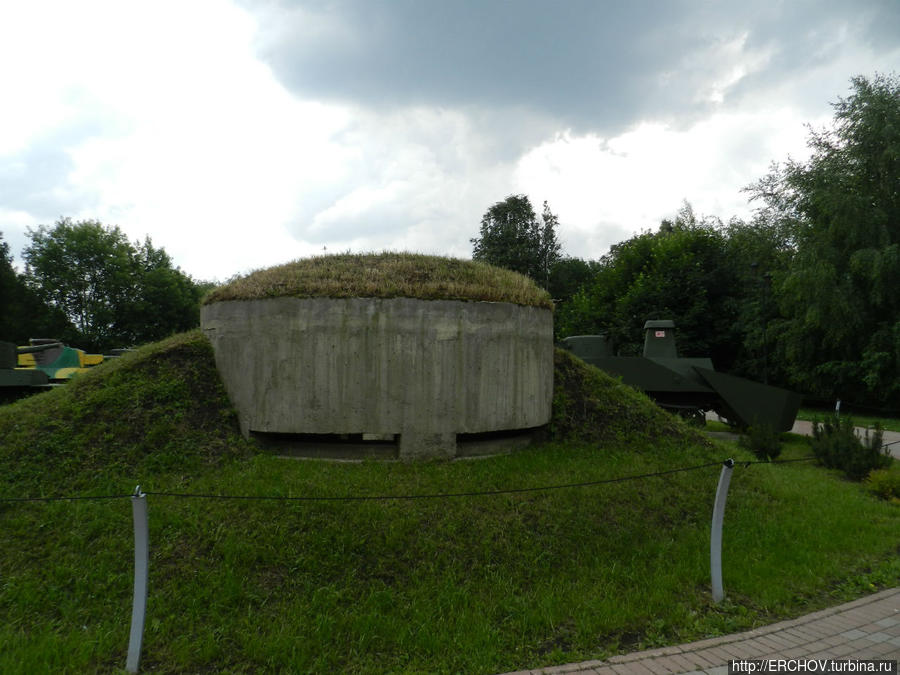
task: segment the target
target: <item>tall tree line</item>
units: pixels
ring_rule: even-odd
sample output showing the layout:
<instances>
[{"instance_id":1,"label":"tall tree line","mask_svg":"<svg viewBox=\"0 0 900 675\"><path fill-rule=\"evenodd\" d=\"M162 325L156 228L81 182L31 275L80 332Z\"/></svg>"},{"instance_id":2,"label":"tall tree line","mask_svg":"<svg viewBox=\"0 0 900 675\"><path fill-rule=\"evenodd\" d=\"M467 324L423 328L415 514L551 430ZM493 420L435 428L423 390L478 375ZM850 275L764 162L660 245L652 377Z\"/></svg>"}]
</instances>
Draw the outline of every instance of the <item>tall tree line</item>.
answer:
<instances>
[{"instance_id":1,"label":"tall tree line","mask_svg":"<svg viewBox=\"0 0 900 675\"><path fill-rule=\"evenodd\" d=\"M53 337L90 351L101 351L149 342L199 325L199 300L209 285L197 282L173 265L170 256L147 238L142 242L130 242L118 227L108 227L95 220L74 221L62 217L52 226L43 225L28 231L30 242L22 252L26 270L21 274L13 267L9 247L0 237L0 340L22 343L31 337Z\"/></svg>"},{"instance_id":2,"label":"tall tree line","mask_svg":"<svg viewBox=\"0 0 900 675\"><path fill-rule=\"evenodd\" d=\"M838 395L842 393L849 399L867 398L895 406L900 405L900 78L880 75L870 79L854 77L852 95L836 102L832 128L810 131L809 142L813 154L807 162L785 162L751 188L752 196L763 204L762 217L788 231L793 254L789 266L775 275L773 292L780 312L773 322L774 342L789 379L803 390Z\"/></svg>"},{"instance_id":3,"label":"tall tree line","mask_svg":"<svg viewBox=\"0 0 900 675\"><path fill-rule=\"evenodd\" d=\"M746 191L758 210L749 222L733 219L725 225L717 218L698 218L686 202L675 219L613 246L601 260L588 263L558 256L552 265L573 262L582 275L557 306L555 323L558 336L605 332L622 355L641 353L643 321L653 318L674 318L679 328L679 347L684 356L710 355L719 369L786 386L815 397L900 409L900 79L894 74L852 78L850 95L835 102L831 127L809 130L810 159L779 163ZM482 222L482 242L486 224L493 224L490 210ZM547 277L531 274L536 280L553 279L553 265ZM511 266L498 257L488 261Z\"/></svg>"}]
</instances>

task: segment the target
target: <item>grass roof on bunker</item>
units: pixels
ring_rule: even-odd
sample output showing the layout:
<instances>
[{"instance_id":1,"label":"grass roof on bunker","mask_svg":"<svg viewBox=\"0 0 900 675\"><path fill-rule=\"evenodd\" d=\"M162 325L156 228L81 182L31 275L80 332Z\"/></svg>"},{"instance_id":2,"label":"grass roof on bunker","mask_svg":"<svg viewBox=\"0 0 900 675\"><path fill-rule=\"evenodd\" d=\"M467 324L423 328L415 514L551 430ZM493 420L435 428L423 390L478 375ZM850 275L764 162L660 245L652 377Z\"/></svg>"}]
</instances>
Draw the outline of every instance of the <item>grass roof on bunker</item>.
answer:
<instances>
[{"instance_id":1,"label":"grass roof on bunker","mask_svg":"<svg viewBox=\"0 0 900 675\"><path fill-rule=\"evenodd\" d=\"M235 300L247 300L284 297L310 298L319 297L343 298L360 297L389 298L403 297L428 300L449 300L505 302L529 306L553 308L549 294L524 275L480 262L419 254L390 252L382 253L326 255L297 260L286 264L252 272L213 290L204 299L204 304Z\"/></svg>"}]
</instances>

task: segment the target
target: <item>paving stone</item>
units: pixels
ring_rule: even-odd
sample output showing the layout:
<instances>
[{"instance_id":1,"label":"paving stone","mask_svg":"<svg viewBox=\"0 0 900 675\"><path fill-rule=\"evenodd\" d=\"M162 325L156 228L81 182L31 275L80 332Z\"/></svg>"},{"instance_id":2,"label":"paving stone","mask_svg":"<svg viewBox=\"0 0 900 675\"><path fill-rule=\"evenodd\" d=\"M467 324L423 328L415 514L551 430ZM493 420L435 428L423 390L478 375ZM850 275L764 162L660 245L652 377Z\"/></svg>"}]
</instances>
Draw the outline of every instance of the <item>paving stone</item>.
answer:
<instances>
[{"instance_id":1,"label":"paving stone","mask_svg":"<svg viewBox=\"0 0 900 675\"><path fill-rule=\"evenodd\" d=\"M707 675L728 675L728 665L724 666L720 666L705 671Z\"/></svg>"},{"instance_id":2,"label":"paving stone","mask_svg":"<svg viewBox=\"0 0 900 675\"><path fill-rule=\"evenodd\" d=\"M679 672L688 671L696 669L696 663L686 655L682 654L677 654L665 657L668 659L679 667Z\"/></svg>"},{"instance_id":3,"label":"paving stone","mask_svg":"<svg viewBox=\"0 0 900 675\"><path fill-rule=\"evenodd\" d=\"M866 636L864 632L858 629L854 629L841 633L840 635L848 640L857 640Z\"/></svg>"},{"instance_id":4,"label":"paving stone","mask_svg":"<svg viewBox=\"0 0 900 675\"><path fill-rule=\"evenodd\" d=\"M805 644L809 641L806 636L802 636L790 631L785 630L773 635L787 644L785 645L790 648Z\"/></svg>"},{"instance_id":5,"label":"paving stone","mask_svg":"<svg viewBox=\"0 0 900 675\"><path fill-rule=\"evenodd\" d=\"M725 664L734 657L731 653L727 652L721 646L713 649L707 650L703 653L705 657L713 661L716 665Z\"/></svg>"},{"instance_id":6,"label":"paving stone","mask_svg":"<svg viewBox=\"0 0 900 675\"><path fill-rule=\"evenodd\" d=\"M887 642L874 645L874 650L873 658L884 659L900 660L900 650L894 645Z\"/></svg>"},{"instance_id":7,"label":"paving stone","mask_svg":"<svg viewBox=\"0 0 900 675\"><path fill-rule=\"evenodd\" d=\"M702 670L704 670L722 665L722 660L714 659L708 652L704 651L705 652L694 652L685 654L685 658L687 658L693 663L695 668Z\"/></svg>"},{"instance_id":8,"label":"paving stone","mask_svg":"<svg viewBox=\"0 0 900 675\"><path fill-rule=\"evenodd\" d=\"M879 652L879 645L869 642L855 642L851 644L855 649L844 658L860 659L867 658L875 658Z\"/></svg>"},{"instance_id":9,"label":"paving stone","mask_svg":"<svg viewBox=\"0 0 900 675\"><path fill-rule=\"evenodd\" d=\"M839 635L831 635L823 638L822 641L829 645L830 647L834 647L846 643L846 640Z\"/></svg>"},{"instance_id":10,"label":"paving stone","mask_svg":"<svg viewBox=\"0 0 900 675\"><path fill-rule=\"evenodd\" d=\"M653 672L641 661L633 661L633 662L613 664L609 666L611 673L615 673L615 675L646 675Z\"/></svg>"},{"instance_id":11,"label":"paving stone","mask_svg":"<svg viewBox=\"0 0 900 675\"><path fill-rule=\"evenodd\" d=\"M735 641L735 636L718 636L720 637L708 638L681 646L683 650L687 650L696 651L717 646Z\"/></svg>"},{"instance_id":12,"label":"paving stone","mask_svg":"<svg viewBox=\"0 0 900 675\"><path fill-rule=\"evenodd\" d=\"M726 675L729 661L739 659L779 658L896 659L900 654L900 588L886 591L834 608L733 635L710 638L696 642L616 656L604 661L598 660L541 669L523 670L508 675L655 675Z\"/></svg>"},{"instance_id":13,"label":"paving stone","mask_svg":"<svg viewBox=\"0 0 900 675\"><path fill-rule=\"evenodd\" d=\"M725 651L733 655L732 658L737 659L745 659L758 657L760 652L758 650L754 649L752 645L741 643L735 643L733 644L724 646Z\"/></svg>"},{"instance_id":14,"label":"paving stone","mask_svg":"<svg viewBox=\"0 0 900 675\"><path fill-rule=\"evenodd\" d=\"M858 623L851 620L845 617L832 616L823 620L822 625L833 633L838 633L858 627Z\"/></svg>"},{"instance_id":15,"label":"paving stone","mask_svg":"<svg viewBox=\"0 0 900 675\"><path fill-rule=\"evenodd\" d=\"M809 655L816 657L821 656L825 651L830 650L832 646L823 640L819 640L806 646Z\"/></svg>"},{"instance_id":16,"label":"paving stone","mask_svg":"<svg viewBox=\"0 0 900 675\"><path fill-rule=\"evenodd\" d=\"M892 636L886 633L882 632L874 632L868 634L865 639L874 642L879 643L884 642L890 640Z\"/></svg>"},{"instance_id":17,"label":"paving stone","mask_svg":"<svg viewBox=\"0 0 900 675\"><path fill-rule=\"evenodd\" d=\"M655 673L679 673L684 672L685 668L674 662L670 656L661 657L642 662Z\"/></svg>"},{"instance_id":18,"label":"paving stone","mask_svg":"<svg viewBox=\"0 0 900 675\"><path fill-rule=\"evenodd\" d=\"M678 647L673 648L655 648L638 653L643 658L655 658L663 656L667 656L674 653L681 653L682 650Z\"/></svg>"},{"instance_id":19,"label":"paving stone","mask_svg":"<svg viewBox=\"0 0 900 675\"><path fill-rule=\"evenodd\" d=\"M785 640L779 639L777 635L770 635L758 638L753 641L754 643L764 649L766 654L773 654L789 647L790 645Z\"/></svg>"},{"instance_id":20,"label":"paving stone","mask_svg":"<svg viewBox=\"0 0 900 675\"><path fill-rule=\"evenodd\" d=\"M599 659L598 659L581 662L577 665L584 668L598 668L603 667L608 665L608 661Z\"/></svg>"},{"instance_id":21,"label":"paving stone","mask_svg":"<svg viewBox=\"0 0 900 675\"><path fill-rule=\"evenodd\" d=\"M848 642L843 643L845 644L836 645L831 648L831 653L835 654L839 657L843 656L847 656L853 653L855 649L852 643Z\"/></svg>"},{"instance_id":22,"label":"paving stone","mask_svg":"<svg viewBox=\"0 0 900 675\"><path fill-rule=\"evenodd\" d=\"M796 626L785 631L789 635L795 635L805 642L814 642L822 636L814 630L811 629L805 626Z\"/></svg>"},{"instance_id":23,"label":"paving stone","mask_svg":"<svg viewBox=\"0 0 900 675\"><path fill-rule=\"evenodd\" d=\"M548 675L550 675L583 672L591 667L584 663L573 663L546 669L545 670Z\"/></svg>"}]
</instances>

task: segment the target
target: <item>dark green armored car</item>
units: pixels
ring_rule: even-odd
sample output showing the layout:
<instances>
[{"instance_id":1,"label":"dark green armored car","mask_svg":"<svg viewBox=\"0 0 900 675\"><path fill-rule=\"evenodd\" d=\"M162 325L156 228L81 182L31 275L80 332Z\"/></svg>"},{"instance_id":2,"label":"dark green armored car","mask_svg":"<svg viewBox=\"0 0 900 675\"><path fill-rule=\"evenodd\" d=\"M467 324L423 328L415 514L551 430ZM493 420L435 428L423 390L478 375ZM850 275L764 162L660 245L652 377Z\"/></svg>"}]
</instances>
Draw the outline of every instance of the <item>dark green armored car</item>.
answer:
<instances>
[{"instance_id":1,"label":"dark green armored car","mask_svg":"<svg viewBox=\"0 0 900 675\"><path fill-rule=\"evenodd\" d=\"M611 374L621 377L623 381L644 391L660 405L689 419L702 420L706 411L714 411L734 425L742 427L767 425L777 431L787 431L791 429L801 402L800 394L735 376L716 372L710 358L683 358L678 356L674 334L675 324L670 320L650 320L645 323L645 343L642 357L615 357L605 337L600 335L574 336L563 339L562 344L583 360Z\"/></svg>"}]
</instances>

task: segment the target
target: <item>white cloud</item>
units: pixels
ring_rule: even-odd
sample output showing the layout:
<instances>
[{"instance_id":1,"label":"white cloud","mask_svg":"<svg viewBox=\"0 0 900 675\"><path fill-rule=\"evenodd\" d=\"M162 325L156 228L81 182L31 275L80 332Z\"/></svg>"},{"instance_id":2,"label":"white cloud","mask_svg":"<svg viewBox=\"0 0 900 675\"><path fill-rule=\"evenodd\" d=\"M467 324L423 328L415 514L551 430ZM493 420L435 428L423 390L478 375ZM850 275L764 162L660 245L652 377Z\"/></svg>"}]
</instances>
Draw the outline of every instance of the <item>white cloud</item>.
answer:
<instances>
[{"instance_id":1,"label":"white cloud","mask_svg":"<svg viewBox=\"0 0 900 675\"><path fill-rule=\"evenodd\" d=\"M3 120L10 134L3 136L2 151L16 150L9 138L33 140L77 116L103 118L102 129L71 141L66 151L74 167L59 189L84 195L82 212L65 214L118 224L134 239L149 234L195 277L217 276L272 262L272 256L297 256L311 249L289 235L286 224L294 210L297 194L342 178L345 150L329 139L348 122L346 109L297 100L285 92L253 53L254 24L249 16L222 3L203 2L134 7L116 3L92 6L96 14L64 2L46 34L48 40L62 42L52 54L72 56L63 62L38 57L28 80L42 81L48 94L27 107L56 112L32 119L25 115ZM24 9L16 17L16 23L31 24L49 11L31 6L31 16ZM7 77L3 83L28 96L30 84Z\"/></svg>"},{"instance_id":2,"label":"white cloud","mask_svg":"<svg viewBox=\"0 0 900 675\"><path fill-rule=\"evenodd\" d=\"M469 239L477 234L480 217L489 204L512 191L510 179L513 163L485 159L493 152L482 139L480 129L464 114L453 111L413 108L394 112L375 112L355 111L353 123L335 139L348 154L347 171L339 189L332 189L328 199L320 199L302 215L293 230L296 236L325 245L331 250L410 249L465 257L471 254Z\"/></svg>"},{"instance_id":3,"label":"white cloud","mask_svg":"<svg viewBox=\"0 0 900 675\"><path fill-rule=\"evenodd\" d=\"M408 249L467 256L484 210L511 193L525 192L538 210L544 198L560 216L563 240L570 254L596 259L612 244L672 214L688 198L699 212L727 217L750 212L740 188L764 174L770 161L805 155L803 122L825 123L831 115L826 102L844 92L849 77L897 63L899 51L879 52L863 39L871 20L811 22L799 48L782 40L784 8L767 9L768 33L752 23L752 7L735 18L723 7L708 21L694 10L658 3L671 22L629 7L617 10L585 4L588 20L574 27L570 16L538 1L523 3L520 29L560 39L506 43L508 17L503 5L448 5L424 18L427 31L409 32L421 19L416 3L394 13L391 5L345 4L239 7L226 0L164 1L146 5L88 0L81 2L0 4L0 90L13 105L0 106L0 231L18 253L27 227L65 215L119 225L132 239L149 235L193 276L218 278L323 250ZM807 44L823 45L800 69L796 60ZM485 47L484 35L492 35L487 63L466 46ZM317 101L298 83L306 83L323 97ZM563 132L567 111L578 126ZM505 46L524 60L512 63ZM596 35L606 36L598 53Z\"/></svg>"},{"instance_id":4,"label":"white cloud","mask_svg":"<svg viewBox=\"0 0 900 675\"><path fill-rule=\"evenodd\" d=\"M572 256L598 258L612 244L645 229L655 229L663 218L672 217L686 198L699 214L715 215L725 220L733 216L748 218L752 210L742 189L765 174L772 159L785 159L789 153L798 159L806 156L804 121L789 109L769 109L742 113L718 113L683 130L674 129L660 123L644 122L614 138L605 139L592 135L577 136L567 132L533 149L520 160L516 174L518 186L535 201L548 199L552 210L560 216L562 238Z\"/></svg>"}]
</instances>

